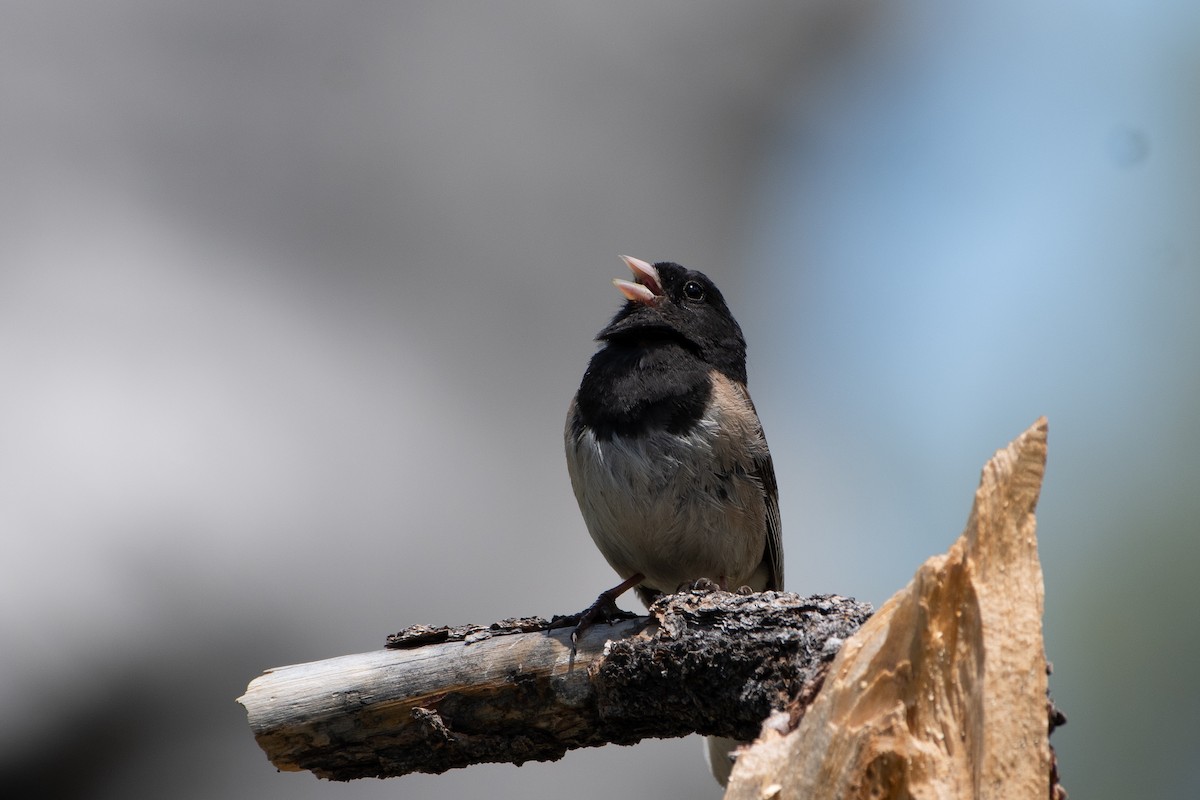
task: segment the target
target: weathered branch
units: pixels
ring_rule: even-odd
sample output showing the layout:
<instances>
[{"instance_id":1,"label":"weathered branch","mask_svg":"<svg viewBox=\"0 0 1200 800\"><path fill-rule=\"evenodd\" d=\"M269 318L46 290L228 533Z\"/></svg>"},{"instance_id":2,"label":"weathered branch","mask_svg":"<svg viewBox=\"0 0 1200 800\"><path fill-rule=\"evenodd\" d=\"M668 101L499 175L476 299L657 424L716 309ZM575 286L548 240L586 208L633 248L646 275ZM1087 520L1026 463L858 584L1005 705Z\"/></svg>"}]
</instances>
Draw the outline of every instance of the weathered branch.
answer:
<instances>
[{"instance_id":1,"label":"weathered branch","mask_svg":"<svg viewBox=\"0 0 1200 800\"><path fill-rule=\"evenodd\" d=\"M476 763L556 760L572 748L702 733L753 739L770 710L782 708L796 696L812 696L842 641L852 635L870 614L870 606L837 596L802 597L776 592L747 595L697 590L665 598L653 606L650 616L591 627L581 638L575 658L570 653L569 627L549 631L545 620L510 620L487 628L413 629L392 638L391 645L412 649L390 649L271 670L253 681L242 698L258 743L280 770L309 770L322 777L340 780L443 771Z\"/></svg>"},{"instance_id":2,"label":"weathered branch","mask_svg":"<svg viewBox=\"0 0 1200 800\"><path fill-rule=\"evenodd\" d=\"M593 627L582 637L577 658L571 659L568 629L548 630L545 620L515 620L486 628L410 629L391 641L403 650L386 650L273 670L254 680L242 698L258 741L276 767L338 779L441 771L474 763L557 759L569 748L696 733L758 740L738 756L726 797L736 800L769 800L878 797L1061 798L1048 731L1064 720L1049 701L1041 623L1043 592L1034 514L1045 466L1047 425L1043 418L986 464L967 528L947 554L928 559L910 583L869 618L870 608L844 598L692 591L661 600L646 617Z\"/></svg>"}]
</instances>

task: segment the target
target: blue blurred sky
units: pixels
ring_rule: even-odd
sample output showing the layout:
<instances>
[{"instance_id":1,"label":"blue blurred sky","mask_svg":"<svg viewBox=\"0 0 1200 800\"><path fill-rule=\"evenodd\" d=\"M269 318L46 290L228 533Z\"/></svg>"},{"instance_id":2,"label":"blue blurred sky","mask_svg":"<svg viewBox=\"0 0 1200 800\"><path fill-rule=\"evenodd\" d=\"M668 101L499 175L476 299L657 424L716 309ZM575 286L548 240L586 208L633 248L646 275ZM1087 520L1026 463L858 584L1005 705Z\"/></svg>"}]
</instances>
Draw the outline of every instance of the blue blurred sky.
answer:
<instances>
[{"instance_id":1,"label":"blue blurred sky","mask_svg":"<svg viewBox=\"0 0 1200 800\"><path fill-rule=\"evenodd\" d=\"M749 337L751 385L779 472L789 589L884 600L961 531L983 461L1041 415L1050 417L1050 465L1039 513L1053 692L1072 721L1055 736L1066 786L1075 797L1194 796L1200 787L1189 723L1200 715L1194 675L1197 536L1200 187L1200 9L1189 3L816 3L407 4L50 0L0 9L0 163L7 180L0 207L0 519L5 556L0 566L0 756L5 784L62 796L537 797L718 797L692 739L570 754L561 762L343 785L274 772L253 743L234 697L265 667L375 648L398 627L574 611L613 581L575 510L561 454L561 423L598 331L617 306L618 253L684 262L716 278Z\"/></svg>"}]
</instances>

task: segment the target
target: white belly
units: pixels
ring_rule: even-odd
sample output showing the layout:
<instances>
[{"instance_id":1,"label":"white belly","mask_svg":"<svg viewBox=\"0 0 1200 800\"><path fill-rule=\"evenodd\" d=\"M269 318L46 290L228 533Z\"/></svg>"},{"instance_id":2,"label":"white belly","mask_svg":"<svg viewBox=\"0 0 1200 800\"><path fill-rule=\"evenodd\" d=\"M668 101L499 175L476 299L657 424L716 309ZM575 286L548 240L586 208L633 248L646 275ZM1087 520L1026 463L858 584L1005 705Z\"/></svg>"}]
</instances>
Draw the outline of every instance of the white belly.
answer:
<instances>
[{"instance_id":1,"label":"white belly","mask_svg":"<svg viewBox=\"0 0 1200 800\"><path fill-rule=\"evenodd\" d=\"M762 566L766 532L766 512L761 482L748 472L751 450L722 436L716 420L706 416L689 434L677 435L665 432L599 441L589 431L567 440L567 461L574 490L593 541L622 579L639 572L646 576L643 585L667 593L700 578L708 578L733 589L748 585L757 590L765 589L766 573ZM765 446L760 437L751 446Z\"/></svg>"}]
</instances>

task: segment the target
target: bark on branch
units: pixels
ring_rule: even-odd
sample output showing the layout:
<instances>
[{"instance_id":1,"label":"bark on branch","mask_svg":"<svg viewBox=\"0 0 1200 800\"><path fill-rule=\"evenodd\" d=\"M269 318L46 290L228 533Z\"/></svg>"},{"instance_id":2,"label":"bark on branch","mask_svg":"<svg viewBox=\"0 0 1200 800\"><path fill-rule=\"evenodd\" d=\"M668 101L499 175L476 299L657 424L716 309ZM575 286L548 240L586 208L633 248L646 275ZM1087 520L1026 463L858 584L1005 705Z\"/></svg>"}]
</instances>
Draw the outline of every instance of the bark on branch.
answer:
<instances>
[{"instance_id":1,"label":"bark on branch","mask_svg":"<svg viewBox=\"0 0 1200 800\"><path fill-rule=\"evenodd\" d=\"M582 637L577 657L570 656L568 629L548 630L545 620L510 620L487 628L411 629L392 638L391 649L272 670L253 681L242 698L257 740L276 767L337 779L440 771L482 761L557 760L569 748L697 733L758 740L737 759L726 797L741 800L908 797L967 798L1062 798L1048 732L1065 720L1049 702L1042 626L1043 587L1034 516L1045 466L1047 426L1044 417L987 462L965 532L945 555L932 557L874 616L865 605L836 596L804 598L782 592L743 596L720 592L690 592L663 599L644 617L593 627Z\"/></svg>"},{"instance_id":2,"label":"bark on branch","mask_svg":"<svg viewBox=\"0 0 1200 800\"><path fill-rule=\"evenodd\" d=\"M390 649L271 670L253 681L242 699L258 742L280 770L307 770L333 780L440 772L477 763L559 759L568 749L700 733L754 739L765 716L799 696L812 696L836 650L871 613L868 605L836 596L803 597L779 592L746 595L696 590L665 598L652 607L650 616L594 626L583 634L572 659L568 626L549 631L545 619L510 620L487 627L414 628L390 638Z\"/></svg>"}]
</instances>

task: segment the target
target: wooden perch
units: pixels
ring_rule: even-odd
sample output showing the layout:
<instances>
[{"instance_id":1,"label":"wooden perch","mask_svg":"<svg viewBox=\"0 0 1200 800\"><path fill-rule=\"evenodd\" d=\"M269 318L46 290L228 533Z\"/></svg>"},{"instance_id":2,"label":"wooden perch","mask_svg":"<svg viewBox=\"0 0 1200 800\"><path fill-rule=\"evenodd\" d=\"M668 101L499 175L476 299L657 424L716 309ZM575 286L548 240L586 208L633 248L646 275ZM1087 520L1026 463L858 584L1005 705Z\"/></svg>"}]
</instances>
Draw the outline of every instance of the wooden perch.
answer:
<instances>
[{"instance_id":1,"label":"wooden perch","mask_svg":"<svg viewBox=\"0 0 1200 800\"><path fill-rule=\"evenodd\" d=\"M1043 418L987 463L966 530L946 555L933 557L872 617L866 605L835 596L804 598L776 591L748 596L698 590L661 599L647 616L593 627L582 636L577 656L571 657L567 627L551 631L544 619L510 620L487 627L412 628L391 638L390 649L272 670L253 680L241 699L258 742L276 767L337 779L433 772L489 761L554 760L571 748L692 733L759 739L739 754L726 797L736 800L910 797L1051 799L1065 796L1058 787L1048 729L1063 719L1049 702L1041 624L1043 589L1033 518L1045 465L1047 424Z\"/></svg>"},{"instance_id":2,"label":"wooden perch","mask_svg":"<svg viewBox=\"0 0 1200 800\"><path fill-rule=\"evenodd\" d=\"M392 637L390 649L271 670L253 681L240 701L246 708L258 743L279 770L309 770L321 777L339 780L443 771L476 763L557 760L569 749L684 735L697 732L753 739L766 715L798 695L812 695L843 640L851 636L871 613L868 605L836 596L801 597L779 592L745 595L705 590L672 595L654 604L650 616L594 626L581 636L576 656L571 657L570 626L549 630L547 620L511 620L484 628L414 628Z\"/></svg>"}]
</instances>

